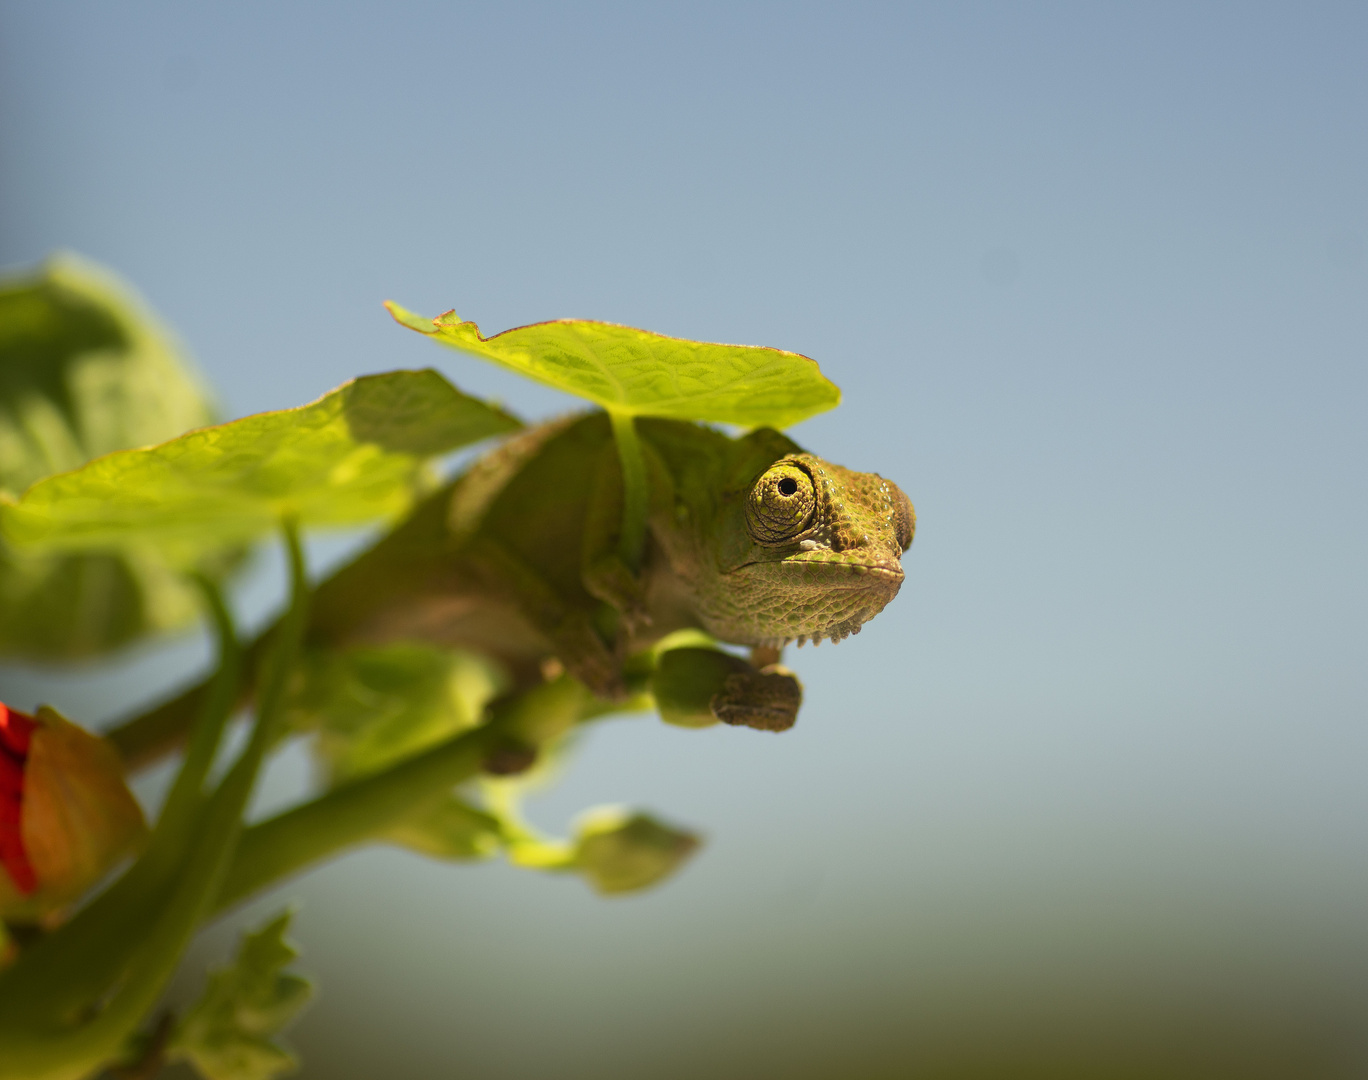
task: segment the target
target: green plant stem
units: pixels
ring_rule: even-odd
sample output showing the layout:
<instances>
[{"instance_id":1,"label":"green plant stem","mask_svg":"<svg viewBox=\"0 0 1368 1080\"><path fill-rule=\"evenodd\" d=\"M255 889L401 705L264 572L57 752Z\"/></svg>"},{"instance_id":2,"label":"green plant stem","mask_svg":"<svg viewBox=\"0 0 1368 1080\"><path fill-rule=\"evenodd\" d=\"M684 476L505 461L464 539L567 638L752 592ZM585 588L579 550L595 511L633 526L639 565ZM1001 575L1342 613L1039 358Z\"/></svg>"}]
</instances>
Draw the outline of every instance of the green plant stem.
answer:
<instances>
[{"instance_id":1,"label":"green plant stem","mask_svg":"<svg viewBox=\"0 0 1368 1080\"><path fill-rule=\"evenodd\" d=\"M186 740L192 726L205 707L210 688L209 680L194 686L107 731L103 737L116 749L129 774L150 765L178 749ZM273 638L268 634L246 646L238 670L236 683L233 689L233 707L245 705L250 697L252 676L269 651Z\"/></svg>"},{"instance_id":2,"label":"green plant stem","mask_svg":"<svg viewBox=\"0 0 1368 1080\"><path fill-rule=\"evenodd\" d=\"M217 672L201 696L199 715L194 730L195 752L186 758L159 820L141 857L125 874L66 923L59 932L47 936L22 954L19 962L0 978L0 1009L10 1008L10 986L27 1002L43 1002L52 1008L76 1007L99 996L118 977L132 954L105 946L108 942L133 942L145 920L147 909L161 899L184 858L189 834L198 824L202 785L235 697L241 662L235 631L220 597L212 595L207 606L218 634L219 662Z\"/></svg>"},{"instance_id":3,"label":"green plant stem","mask_svg":"<svg viewBox=\"0 0 1368 1080\"><path fill-rule=\"evenodd\" d=\"M186 738L188 721L202 711L208 688L207 683L201 683L106 732L104 737L115 749L124 763L126 771L131 773L151 764L178 748Z\"/></svg>"},{"instance_id":4,"label":"green plant stem","mask_svg":"<svg viewBox=\"0 0 1368 1080\"><path fill-rule=\"evenodd\" d=\"M385 771L343 785L307 803L244 830L231 868L219 893L215 911L223 911L264 888L350 846L376 839L419 807L479 772L496 733L487 726L455 737Z\"/></svg>"},{"instance_id":5,"label":"green plant stem","mask_svg":"<svg viewBox=\"0 0 1368 1080\"><path fill-rule=\"evenodd\" d=\"M644 456L631 413L610 408L608 411L621 465L623 485L623 516L619 552L623 560L634 573L640 569L644 548L649 503Z\"/></svg>"},{"instance_id":6,"label":"green plant stem","mask_svg":"<svg viewBox=\"0 0 1368 1080\"><path fill-rule=\"evenodd\" d=\"M384 838L395 826L460 783L478 775L491 749L509 739L534 747L561 736L576 723L594 714L595 701L584 686L567 675L503 701L487 725L455 736L388 769L344 784L309 802L244 830L233 864L217 900L218 912L277 882L351 846Z\"/></svg>"},{"instance_id":7,"label":"green plant stem","mask_svg":"<svg viewBox=\"0 0 1368 1080\"><path fill-rule=\"evenodd\" d=\"M219 748L224 728L237 703L243 668L242 655L231 616L217 584L206 576L196 575L196 582L201 590L219 642L219 665L207 688L203 704L204 720L195 726L181 768L161 810L148 856L161 849L164 859L174 859L183 848L206 798L205 783Z\"/></svg>"},{"instance_id":8,"label":"green plant stem","mask_svg":"<svg viewBox=\"0 0 1368 1080\"><path fill-rule=\"evenodd\" d=\"M198 815L195 828L187 832L183 857L174 864L171 885L157 896L124 896L123 900L137 899L138 924L104 926L105 935L90 941L88 909L26 954L0 977L0 1080L78 1080L118 1055L134 1029L160 996L191 936L209 911L229 867L242 827L242 814L264 756L285 711L289 676L296 660L307 617L308 589L297 531L288 523L285 530L292 574L292 602L273 650L256 722L248 745ZM69 983L87 981L91 969L109 971L118 981L83 1001L72 999ZM209 739L196 737L187 765L197 770ZM205 727L223 721L206 712ZM231 702L232 695L224 693L210 699ZM198 791L202 778L192 788L188 781L183 790ZM126 878L143 866L141 859Z\"/></svg>"}]
</instances>

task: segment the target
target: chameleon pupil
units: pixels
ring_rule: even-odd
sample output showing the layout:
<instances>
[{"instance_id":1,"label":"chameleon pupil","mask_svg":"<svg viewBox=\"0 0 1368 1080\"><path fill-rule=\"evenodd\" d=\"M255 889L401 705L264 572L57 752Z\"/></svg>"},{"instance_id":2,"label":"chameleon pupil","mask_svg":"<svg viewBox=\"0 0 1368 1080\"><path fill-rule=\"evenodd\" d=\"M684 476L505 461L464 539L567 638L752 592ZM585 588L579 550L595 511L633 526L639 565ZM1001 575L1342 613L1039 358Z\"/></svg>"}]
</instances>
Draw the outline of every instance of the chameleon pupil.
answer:
<instances>
[{"instance_id":1,"label":"chameleon pupil","mask_svg":"<svg viewBox=\"0 0 1368 1080\"><path fill-rule=\"evenodd\" d=\"M791 478L784 478L779 483L778 488L781 494L785 496L792 496L797 492L798 486L796 481Z\"/></svg>"}]
</instances>

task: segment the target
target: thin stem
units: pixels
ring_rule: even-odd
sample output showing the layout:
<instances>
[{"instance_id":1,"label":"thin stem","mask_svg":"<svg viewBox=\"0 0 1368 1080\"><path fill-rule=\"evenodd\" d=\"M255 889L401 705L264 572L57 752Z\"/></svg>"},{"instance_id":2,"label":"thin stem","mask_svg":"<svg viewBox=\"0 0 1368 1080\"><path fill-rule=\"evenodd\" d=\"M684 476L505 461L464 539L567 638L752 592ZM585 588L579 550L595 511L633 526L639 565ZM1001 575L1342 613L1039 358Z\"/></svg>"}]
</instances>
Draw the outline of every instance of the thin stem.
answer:
<instances>
[{"instance_id":1,"label":"thin stem","mask_svg":"<svg viewBox=\"0 0 1368 1080\"><path fill-rule=\"evenodd\" d=\"M124 763L126 771L131 772L149 765L172 752L184 741L190 724L201 709L208 690L208 683L200 683L173 698L123 722L117 727L105 733L106 740L111 743Z\"/></svg>"},{"instance_id":2,"label":"thin stem","mask_svg":"<svg viewBox=\"0 0 1368 1080\"><path fill-rule=\"evenodd\" d=\"M232 619L220 590L211 579L198 574L195 579L203 594L206 608L212 620L219 646L219 662L217 670L208 686L200 721L195 726L184 761L161 812L157 827L161 845L172 851L179 851L185 836L194 827L196 814L205 799L204 784L218 750L224 728L236 702L242 669L242 654Z\"/></svg>"},{"instance_id":3,"label":"thin stem","mask_svg":"<svg viewBox=\"0 0 1368 1080\"><path fill-rule=\"evenodd\" d=\"M454 737L387 770L347 783L309 802L245 829L214 909L219 913L266 887L348 847L377 838L425 803L479 772L495 733L487 726Z\"/></svg>"},{"instance_id":4,"label":"thin stem","mask_svg":"<svg viewBox=\"0 0 1368 1080\"><path fill-rule=\"evenodd\" d=\"M215 910L223 911L263 888L354 845L379 839L422 807L479 773L492 749L507 739L534 748L558 738L593 711L595 701L582 684L567 675L500 702L487 725L455 736L386 770L346 783L313 800L244 830Z\"/></svg>"},{"instance_id":5,"label":"thin stem","mask_svg":"<svg viewBox=\"0 0 1368 1080\"><path fill-rule=\"evenodd\" d=\"M133 773L176 751L185 741L197 717L204 710L207 696L211 693L210 680L205 680L135 716L128 718L103 736L117 751L128 773ZM234 706L245 705L250 698L253 678L259 674L260 661L269 654L279 629L277 625L246 646L237 667L237 680L232 688ZM202 589L215 587L205 579L197 579Z\"/></svg>"},{"instance_id":6,"label":"thin stem","mask_svg":"<svg viewBox=\"0 0 1368 1080\"><path fill-rule=\"evenodd\" d=\"M206 603L219 640L219 666L200 701L191 747L144 853L128 871L56 932L36 943L0 981L0 1009L14 985L25 1000L39 1000L53 1006L85 1001L103 992L129 961L129 951L106 947L108 943L134 941L145 922L147 909L161 900L182 863L190 837L200 825L204 781L235 700L241 662L236 633L222 597L211 586L205 588Z\"/></svg>"},{"instance_id":7,"label":"thin stem","mask_svg":"<svg viewBox=\"0 0 1368 1080\"><path fill-rule=\"evenodd\" d=\"M649 503L644 456L631 414L610 408L608 411L621 465L623 486L623 516L619 552L624 562L634 572L640 569L644 548Z\"/></svg>"},{"instance_id":8,"label":"thin stem","mask_svg":"<svg viewBox=\"0 0 1368 1080\"><path fill-rule=\"evenodd\" d=\"M242 829L242 814L275 727L285 708L289 674L297 657L307 616L308 588L297 528L290 522L284 528L292 575L292 603L274 647L265 691L249 744L204 806L168 888L153 896L122 897L137 900L138 922L116 928L106 925L104 936L73 953L67 930L81 922L89 909L23 956L0 978L9 999L0 1010L0 1079L77 1080L114 1056L162 992L188 942L219 891ZM93 967L123 980L100 1009L106 989L82 1002L73 1002L69 984ZM35 974L56 983L49 994L36 993ZM143 865L141 859L126 878Z\"/></svg>"}]
</instances>

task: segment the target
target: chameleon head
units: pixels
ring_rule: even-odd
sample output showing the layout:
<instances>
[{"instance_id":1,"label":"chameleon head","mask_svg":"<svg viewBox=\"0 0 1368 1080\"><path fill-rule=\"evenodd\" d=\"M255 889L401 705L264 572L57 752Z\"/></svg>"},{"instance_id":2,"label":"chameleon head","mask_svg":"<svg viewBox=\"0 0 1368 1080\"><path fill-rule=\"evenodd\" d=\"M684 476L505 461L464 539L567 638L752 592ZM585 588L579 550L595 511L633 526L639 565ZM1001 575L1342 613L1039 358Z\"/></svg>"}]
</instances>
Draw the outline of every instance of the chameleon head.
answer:
<instances>
[{"instance_id":1,"label":"chameleon head","mask_svg":"<svg viewBox=\"0 0 1368 1080\"><path fill-rule=\"evenodd\" d=\"M714 610L707 613L713 633L726 640L744 644L777 646L793 641L841 640L856 632L897 594L904 578L900 557L912 542L916 518L911 503L897 485L875 474L856 472L797 451L773 461L732 496L733 520L743 518L744 528L730 530L740 540L723 553L722 575L726 582Z\"/></svg>"}]
</instances>

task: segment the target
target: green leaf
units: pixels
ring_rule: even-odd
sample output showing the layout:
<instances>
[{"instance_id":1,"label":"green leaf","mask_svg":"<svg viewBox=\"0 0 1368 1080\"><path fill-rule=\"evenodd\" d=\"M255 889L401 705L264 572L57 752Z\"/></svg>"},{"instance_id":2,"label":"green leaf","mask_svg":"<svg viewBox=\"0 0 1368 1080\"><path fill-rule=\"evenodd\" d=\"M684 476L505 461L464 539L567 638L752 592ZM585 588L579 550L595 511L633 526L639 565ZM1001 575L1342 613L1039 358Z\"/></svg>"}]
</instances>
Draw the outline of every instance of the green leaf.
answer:
<instances>
[{"instance_id":1,"label":"green leaf","mask_svg":"<svg viewBox=\"0 0 1368 1080\"><path fill-rule=\"evenodd\" d=\"M771 348L708 343L680 339L615 324L583 320L558 320L515 328L485 339L475 324L448 312L430 321L390 302L386 305L397 322L455 348L471 352L549 386L581 396L617 413L753 426L785 427L840 404L840 390L822 375L815 361L799 354Z\"/></svg>"},{"instance_id":2,"label":"green leaf","mask_svg":"<svg viewBox=\"0 0 1368 1080\"><path fill-rule=\"evenodd\" d=\"M171 1057L186 1057L207 1080L268 1080L296 1069L296 1058L273 1040L312 996L312 986L307 980L282 970L298 957L298 952L284 937L293 914L287 910L266 926L245 935L232 965L212 972L202 997L183 1018L167 1049Z\"/></svg>"},{"instance_id":3,"label":"green leaf","mask_svg":"<svg viewBox=\"0 0 1368 1080\"><path fill-rule=\"evenodd\" d=\"M502 671L477 654L416 643L399 644L311 654L306 660L304 679L292 702L289 722L295 730L317 730L315 750L335 782L381 770L479 723L486 704L504 690L507 679Z\"/></svg>"},{"instance_id":4,"label":"green leaf","mask_svg":"<svg viewBox=\"0 0 1368 1080\"><path fill-rule=\"evenodd\" d=\"M205 392L169 333L114 276L72 257L55 258L37 272L0 282L0 488L16 495L42 477L79 466L94 457L120 449L158 442L213 421Z\"/></svg>"},{"instance_id":5,"label":"green leaf","mask_svg":"<svg viewBox=\"0 0 1368 1080\"><path fill-rule=\"evenodd\" d=\"M579 823L575 845L575 863L580 872L599 893L612 894L635 891L657 884L673 874L700 845L700 839L693 834L664 825L648 815L615 807L605 807L587 813Z\"/></svg>"},{"instance_id":6,"label":"green leaf","mask_svg":"<svg viewBox=\"0 0 1368 1080\"><path fill-rule=\"evenodd\" d=\"M134 641L148 633L172 629L192 622L198 613L193 592L186 587L184 576L154 552L129 550L119 553L33 555L0 544L0 654L43 660L69 660L96 656ZM224 553L223 570L233 553Z\"/></svg>"},{"instance_id":7,"label":"green leaf","mask_svg":"<svg viewBox=\"0 0 1368 1080\"><path fill-rule=\"evenodd\" d=\"M159 442L212 421L211 408L179 345L151 313L111 274L67 255L53 260L35 272L0 282L0 499L13 496L41 478L112 451ZM164 560L147 551L52 556L18 551L0 542L0 654L44 660L73 659L99 655L149 634L188 623L198 611L194 594ZM237 552L220 548L214 561L220 574L234 562Z\"/></svg>"},{"instance_id":8,"label":"green leaf","mask_svg":"<svg viewBox=\"0 0 1368 1080\"><path fill-rule=\"evenodd\" d=\"M307 406L256 415L189 433L157 446L108 454L79 469L37 482L17 503L3 508L3 532L11 541L57 551L104 547L130 542L153 544L188 560L212 545L253 539L291 517L306 526L346 526L396 516L406 510L425 481L427 458L522 426L514 417L456 390L437 371L425 370L392 372L354 379Z\"/></svg>"}]
</instances>

